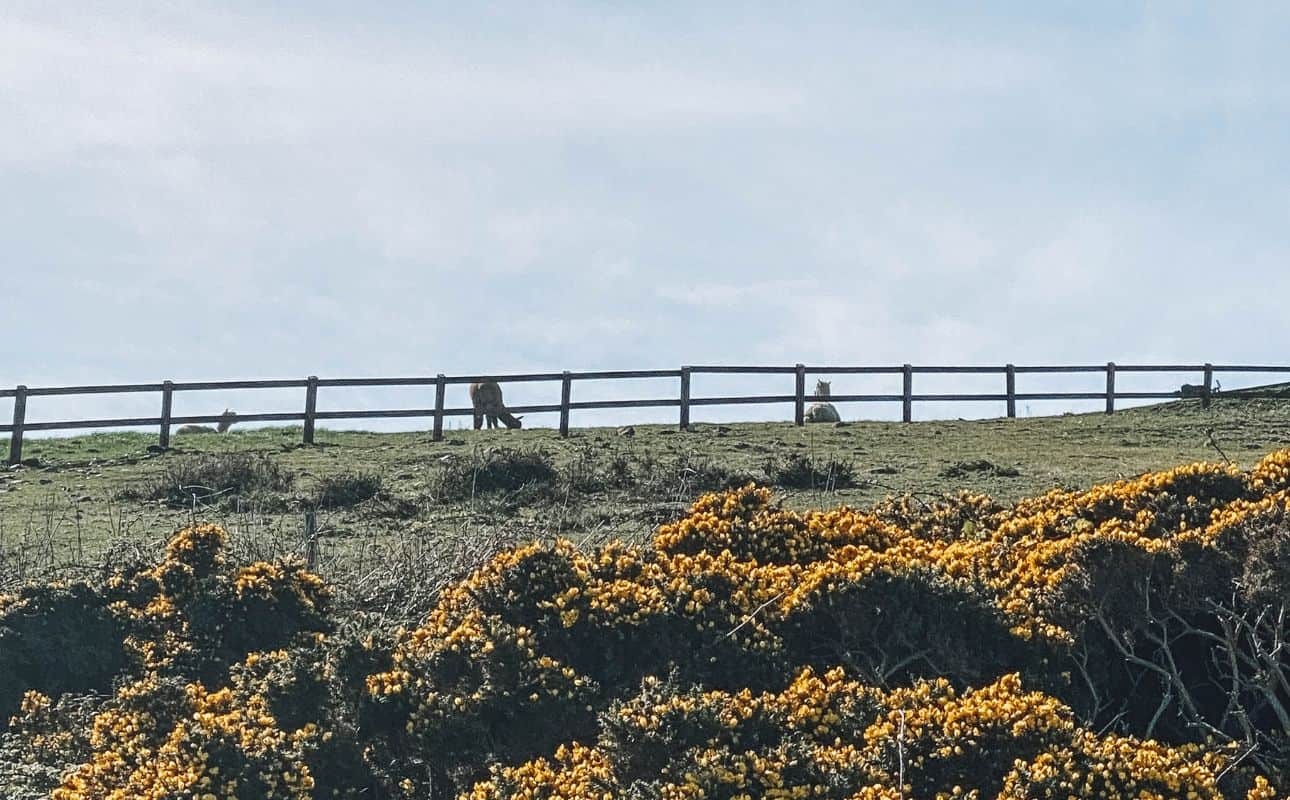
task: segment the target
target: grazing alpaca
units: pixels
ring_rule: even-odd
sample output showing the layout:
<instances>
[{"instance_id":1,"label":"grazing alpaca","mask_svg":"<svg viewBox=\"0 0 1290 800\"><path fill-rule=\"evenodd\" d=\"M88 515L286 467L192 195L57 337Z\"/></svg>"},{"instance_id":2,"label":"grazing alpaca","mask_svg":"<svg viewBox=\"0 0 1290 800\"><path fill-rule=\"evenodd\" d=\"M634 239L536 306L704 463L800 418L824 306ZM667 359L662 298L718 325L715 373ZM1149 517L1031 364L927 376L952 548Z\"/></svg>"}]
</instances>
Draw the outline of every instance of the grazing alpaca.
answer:
<instances>
[{"instance_id":1,"label":"grazing alpaca","mask_svg":"<svg viewBox=\"0 0 1290 800\"><path fill-rule=\"evenodd\" d=\"M840 421L840 417L836 409L830 402L815 402L804 413L804 422L836 423ZM815 398L830 398L831 383L820 380L816 384Z\"/></svg>"},{"instance_id":2,"label":"grazing alpaca","mask_svg":"<svg viewBox=\"0 0 1290 800\"><path fill-rule=\"evenodd\" d=\"M517 429L522 427L521 418L512 415L504 406L501 388L496 381L487 380L469 385L469 393L474 411L474 429L481 429L485 417L487 417L489 429L497 428L499 418L508 428Z\"/></svg>"},{"instance_id":3,"label":"grazing alpaca","mask_svg":"<svg viewBox=\"0 0 1290 800\"><path fill-rule=\"evenodd\" d=\"M214 429L207 426L197 425L187 425L180 427L177 431L178 434L208 433L224 433L228 431L231 426L236 420L237 414L226 408Z\"/></svg>"}]
</instances>

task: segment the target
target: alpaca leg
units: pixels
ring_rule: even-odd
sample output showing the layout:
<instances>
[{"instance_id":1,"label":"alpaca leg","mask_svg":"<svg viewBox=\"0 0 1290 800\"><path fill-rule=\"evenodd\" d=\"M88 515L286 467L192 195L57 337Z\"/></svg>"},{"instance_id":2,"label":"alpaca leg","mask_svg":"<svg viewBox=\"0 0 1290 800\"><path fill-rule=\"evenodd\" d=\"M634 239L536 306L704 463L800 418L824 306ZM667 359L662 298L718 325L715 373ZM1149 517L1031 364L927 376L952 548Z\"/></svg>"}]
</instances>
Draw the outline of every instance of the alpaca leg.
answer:
<instances>
[{"instance_id":1,"label":"alpaca leg","mask_svg":"<svg viewBox=\"0 0 1290 800\"><path fill-rule=\"evenodd\" d=\"M478 430L482 428L484 420L484 413L478 409L474 411L474 429Z\"/></svg>"}]
</instances>

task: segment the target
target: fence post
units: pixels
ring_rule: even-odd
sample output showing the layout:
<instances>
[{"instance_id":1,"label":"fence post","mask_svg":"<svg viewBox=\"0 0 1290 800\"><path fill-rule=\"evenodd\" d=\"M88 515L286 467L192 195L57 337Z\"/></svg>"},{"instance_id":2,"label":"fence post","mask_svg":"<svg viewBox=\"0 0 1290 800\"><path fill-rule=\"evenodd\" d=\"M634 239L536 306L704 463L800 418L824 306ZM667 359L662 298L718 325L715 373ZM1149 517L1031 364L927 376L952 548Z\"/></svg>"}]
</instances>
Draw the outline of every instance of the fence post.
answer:
<instances>
[{"instance_id":1,"label":"fence post","mask_svg":"<svg viewBox=\"0 0 1290 800\"><path fill-rule=\"evenodd\" d=\"M1007 418L1016 418L1016 405L1015 366L1011 363L1006 365L1006 370Z\"/></svg>"},{"instance_id":2,"label":"fence post","mask_svg":"<svg viewBox=\"0 0 1290 800\"><path fill-rule=\"evenodd\" d=\"M311 572L316 570L318 557L317 542L316 510L308 507L305 511L306 568Z\"/></svg>"},{"instance_id":3,"label":"fence post","mask_svg":"<svg viewBox=\"0 0 1290 800\"><path fill-rule=\"evenodd\" d=\"M446 386L446 379L444 374L439 374L436 376L435 393L435 405L433 425L432 440L437 442L443 440L444 409Z\"/></svg>"},{"instance_id":4,"label":"fence post","mask_svg":"<svg viewBox=\"0 0 1290 800\"><path fill-rule=\"evenodd\" d=\"M907 423L912 421L912 385L913 369L911 364L905 364L903 367L903 403L902 416L903 422Z\"/></svg>"},{"instance_id":5,"label":"fence post","mask_svg":"<svg viewBox=\"0 0 1290 800\"><path fill-rule=\"evenodd\" d=\"M1213 382L1213 365L1207 362L1204 366L1204 377L1202 403L1202 408L1209 408L1211 403Z\"/></svg>"},{"instance_id":6,"label":"fence post","mask_svg":"<svg viewBox=\"0 0 1290 800\"><path fill-rule=\"evenodd\" d=\"M1110 414L1114 413L1115 401L1115 382L1116 366L1114 362L1108 362L1106 368L1106 406L1105 413Z\"/></svg>"},{"instance_id":7,"label":"fence post","mask_svg":"<svg viewBox=\"0 0 1290 800\"><path fill-rule=\"evenodd\" d=\"M561 405L559 423L559 430L561 438L567 438L569 435L569 424L571 389L571 375L569 371L564 371L562 375L561 388Z\"/></svg>"},{"instance_id":8,"label":"fence post","mask_svg":"<svg viewBox=\"0 0 1290 800\"><path fill-rule=\"evenodd\" d=\"M804 426L805 377L805 365L798 363L796 367L795 392L795 414L794 418L796 426Z\"/></svg>"},{"instance_id":9,"label":"fence post","mask_svg":"<svg viewBox=\"0 0 1290 800\"><path fill-rule=\"evenodd\" d=\"M318 381L317 376L309 376L307 380L304 427L303 432L303 444L314 444L316 402L317 395Z\"/></svg>"},{"instance_id":10,"label":"fence post","mask_svg":"<svg viewBox=\"0 0 1290 800\"><path fill-rule=\"evenodd\" d=\"M28 388L24 385L17 385L14 398L12 431L10 435L10 450L8 463L11 465L20 463L22 459L23 429L24 425L27 394Z\"/></svg>"},{"instance_id":11,"label":"fence post","mask_svg":"<svg viewBox=\"0 0 1290 800\"><path fill-rule=\"evenodd\" d=\"M679 428L682 432L688 430L690 422L690 402L691 368L686 366L681 367L680 386L680 411Z\"/></svg>"},{"instance_id":12,"label":"fence post","mask_svg":"<svg viewBox=\"0 0 1290 800\"><path fill-rule=\"evenodd\" d=\"M171 428L173 384L170 380L163 381L161 419L159 438L159 446L164 450L169 448Z\"/></svg>"}]
</instances>

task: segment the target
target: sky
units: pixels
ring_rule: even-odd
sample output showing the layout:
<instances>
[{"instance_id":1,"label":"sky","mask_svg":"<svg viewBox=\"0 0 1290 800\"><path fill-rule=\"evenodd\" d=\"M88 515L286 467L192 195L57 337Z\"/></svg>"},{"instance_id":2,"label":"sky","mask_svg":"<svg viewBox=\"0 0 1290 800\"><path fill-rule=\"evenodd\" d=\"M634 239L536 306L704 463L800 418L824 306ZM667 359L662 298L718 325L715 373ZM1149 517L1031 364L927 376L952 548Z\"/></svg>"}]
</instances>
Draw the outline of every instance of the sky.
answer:
<instances>
[{"instance_id":1,"label":"sky","mask_svg":"<svg viewBox=\"0 0 1290 800\"><path fill-rule=\"evenodd\" d=\"M0 275L5 285L0 384L39 386L133 381L388 376L678 367L683 364L951 364L1157 362L1290 363L1290 49L1290 7L1280 3L456 3L0 2ZM33 418L149 413L156 398L129 395L34 403ZM298 395L194 397L186 413L295 409ZM425 397L361 392L322 398L321 405L426 406ZM711 391L792 390L776 383L713 384ZM520 401L549 402L557 387L517 390ZM595 389L605 397L642 390L616 386ZM840 380L833 391L869 391Z\"/></svg>"}]
</instances>

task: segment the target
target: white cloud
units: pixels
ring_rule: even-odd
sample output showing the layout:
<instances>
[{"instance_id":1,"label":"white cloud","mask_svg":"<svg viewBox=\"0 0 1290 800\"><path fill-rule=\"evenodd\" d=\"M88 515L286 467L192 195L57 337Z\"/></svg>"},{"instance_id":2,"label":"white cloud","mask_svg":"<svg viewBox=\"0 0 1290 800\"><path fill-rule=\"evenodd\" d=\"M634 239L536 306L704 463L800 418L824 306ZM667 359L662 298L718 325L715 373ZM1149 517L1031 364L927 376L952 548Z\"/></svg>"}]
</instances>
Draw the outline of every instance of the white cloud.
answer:
<instances>
[{"instance_id":1,"label":"white cloud","mask_svg":"<svg viewBox=\"0 0 1290 800\"><path fill-rule=\"evenodd\" d=\"M694 74L657 62L600 63L557 51L536 60L474 61L443 55L413 39L359 39L295 25L281 27L268 36L252 21L235 23L231 31L141 28L101 12L86 19L52 21L13 20L0 30L0 85L13 113L0 141L0 163L29 165L105 155L153 154L170 149L343 146L352 154L367 148L378 154L393 141L401 150L416 142L469 142L478 137L510 140L585 132L648 133L725 119L788 118L802 102L795 89L783 83Z\"/></svg>"},{"instance_id":2,"label":"white cloud","mask_svg":"<svg viewBox=\"0 0 1290 800\"><path fill-rule=\"evenodd\" d=\"M120 7L28 4L13 9L0 32L0 233L8 270L19 271L2 351L13 372L52 379L127 380L196 369L215 376L648 366L714 361L879 363L1180 357L1199 351L1279 360L1288 329L1276 298L1287 292L1287 241L1284 14L1179 17L1166 8L1092 10L1077 23L1038 7L1004 15L865 9L694 7L591 13L585 7L503 8L478 13L442 8L268 10L192 3Z\"/></svg>"},{"instance_id":3,"label":"white cloud","mask_svg":"<svg viewBox=\"0 0 1290 800\"><path fill-rule=\"evenodd\" d=\"M655 290L656 296L670 302L699 309L714 308L744 310L772 308L795 303L797 297L804 293L814 293L817 288L815 280L790 280L753 281L734 284L705 282L688 283L681 286L662 286Z\"/></svg>"}]
</instances>

